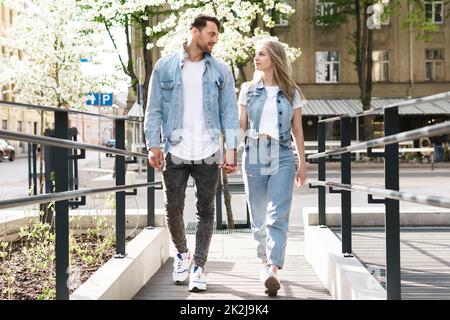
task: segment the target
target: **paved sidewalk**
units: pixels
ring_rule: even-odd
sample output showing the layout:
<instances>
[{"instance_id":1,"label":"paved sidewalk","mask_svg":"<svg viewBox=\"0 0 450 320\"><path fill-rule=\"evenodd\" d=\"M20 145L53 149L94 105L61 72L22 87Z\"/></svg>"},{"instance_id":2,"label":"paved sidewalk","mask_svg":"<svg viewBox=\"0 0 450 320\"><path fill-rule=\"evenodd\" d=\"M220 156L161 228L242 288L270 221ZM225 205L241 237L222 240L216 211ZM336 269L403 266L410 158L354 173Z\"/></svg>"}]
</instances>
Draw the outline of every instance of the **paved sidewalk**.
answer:
<instances>
[{"instance_id":1,"label":"paved sidewalk","mask_svg":"<svg viewBox=\"0 0 450 320\"><path fill-rule=\"evenodd\" d=\"M215 299L228 300L251 299L332 299L327 290L323 285L314 271L304 258L303 227L291 227L286 250L286 265L280 272L282 286L277 297L271 298L266 295L264 285L259 282L260 260L256 258L256 244L252 238L251 233L242 233L236 232L225 234L214 234L207 263L205 269L208 281L208 291L200 293L192 293L188 291L187 281L185 285L175 285L172 281L173 259L171 258L164 265L137 294L134 299L150 300L157 299L167 300L178 299L210 300ZM194 250L195 235L188 235L188 246L190 250ZM175 250L172 246L171 256L175 255Z\"/></svg>"}]
</instances>

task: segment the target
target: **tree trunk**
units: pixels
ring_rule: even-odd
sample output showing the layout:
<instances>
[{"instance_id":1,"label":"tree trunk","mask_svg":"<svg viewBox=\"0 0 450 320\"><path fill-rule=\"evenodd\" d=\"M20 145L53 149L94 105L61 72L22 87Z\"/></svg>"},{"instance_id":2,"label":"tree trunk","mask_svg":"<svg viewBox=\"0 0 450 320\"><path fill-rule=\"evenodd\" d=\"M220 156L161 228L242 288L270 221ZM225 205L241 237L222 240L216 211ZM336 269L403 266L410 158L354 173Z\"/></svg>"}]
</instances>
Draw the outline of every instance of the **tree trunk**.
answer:
<instances>
[{"instance_id":1,"label":"tree trunk","mask_svg":"<svg viewBox=\"0 0 450 320\"><path fill-rule=\"evenodd\" d=\"M355 63L357 70L358 78L358 82L360 89L360 98L363 110L369 110L371 105L372 87L372 73L373 61L372 57L373 47L373 30L369 29L366 24L368 17L367 10L371 3L365 3L361 9L360 0L355 0L356 27L355 38L356 55L355 59ZM374 118L373 116L366 116L363 121L364 125L364 140L370 140L373 136L373 127L372 123Z\"/></svg>"},{"instance_id":2,"label":"tree trunk","mask_svg":"<svg viewBox=\"0 0 450 320\"><path fill-rule=\"evenodd\" d=\"M222 183L224 198L224 202L226 209L227 219L227 223L228 229L235 229L234 222L233 214L231 204L231 195L229 191L228 184L228 178L224 170L222 169Z\"/></svg>"},{"instance_id":3,"label":"tree trunk","mask_svg":"<svg viewBox=\"0 0 450 320\"><path fill-rule=\"evenodd\" d=\"M239 73L240 79L241 77L242 83L243 83L247 81L247 79L246 75L244 71L244 66L243 64L239 64L238 67Z\"/></svg>"},{"instance_id":4,"label":"tree trunk","mask_svg":"<svg viewBox=\"0 0 450 320\"><path fill-rule=\"evenodd\" d=\"M149 28L151 23L150 19L149 19L142 29L143 45L143 58L144 62L143 65L145 73L145 78L143 86L143 104L144 112L147 105L148 88L153 67L152 53L151 51L146 49L147 44L152 42L151 41L150 37L146 34L145 30L148 25Z\"/></svg>"},{"instance_id":5,"label":"tree trunk","mask_svg":"<svg viewBox=\"0 0 450 320\"><path fill-rule=\"evenodd\" d=\"M131 44L131 40L129 36L129 30L131 26L131 24L129 24L129 21L127 17L125 24L126 43L128 56L128 62L127 67L128 73L131 79L131 84L136 93L137 92L137 88L138 82L137 76L134 70L134 64L132 50Z\"/></svg>"}]
</instances>

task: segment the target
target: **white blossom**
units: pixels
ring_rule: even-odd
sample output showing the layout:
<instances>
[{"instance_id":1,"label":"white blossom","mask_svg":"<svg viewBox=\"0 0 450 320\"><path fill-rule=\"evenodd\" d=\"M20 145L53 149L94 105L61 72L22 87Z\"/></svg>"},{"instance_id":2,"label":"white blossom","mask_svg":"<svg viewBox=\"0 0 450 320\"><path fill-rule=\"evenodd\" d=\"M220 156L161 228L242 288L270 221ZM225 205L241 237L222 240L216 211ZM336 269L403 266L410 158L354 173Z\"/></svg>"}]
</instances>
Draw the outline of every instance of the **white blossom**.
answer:
<instances>
[{"instance_id":1,"label":"white blossom","mask_svg":"<svg viewBox=\"0 0 450 320\"><path fill-rule=\"evenodd\" d=\"M0 85L13 84L15 99L20 102L74 108L83 108L87 93L100 90L102 85L110 84L111 80L103 76L90 77L82 73L81 58L91 59L93 65L100 63L98 54L107 51L102 38L98 30L92 29L93 25L98 29L99 25L90 24L83 11L78 5L76 0L26 0L26 6L17 4L17 0L0 0L11 8L15 9L16 14L12 27L6 30L0 38L0 42L10 54L0 57Z\"/></svg>"},{"instance_id":2,"label":"white blossom","mask_svg":"<svg viewBox=\"0 0 450 320\"><path fill-rule=\"evenodd\" d=\"M123 4L118 0L80 0L90 9L92 16L119 17L137 13L142 20L145 16L145 7L154 12L172 10L172 14L159 16L160 22L145 28L146 34L152 39L153 43L144 45L150 50L156 46L162 48L162 55L177 51L188 38L189 25L194 17L201 13L209 14L217 17L222 23L222 30L219 40L214 50L214 55L223 60L231 67L236 68L238 64L244 64L253 58L255 36L261 35L261 31L257 29L252 31L252 26L257 16L262 17L265 28L273 28L275 23L272 17L273 14L289 17L295 10L285 1L265 0L258 1L240 0L169 0L165 1L159 0L128 0ZM288 49L288 57L293 61L300 56L301 51L297 48L290 48L287 44L283 44ZM235 70L235 76L239 71Z\"/></svg>"}]
</instances>

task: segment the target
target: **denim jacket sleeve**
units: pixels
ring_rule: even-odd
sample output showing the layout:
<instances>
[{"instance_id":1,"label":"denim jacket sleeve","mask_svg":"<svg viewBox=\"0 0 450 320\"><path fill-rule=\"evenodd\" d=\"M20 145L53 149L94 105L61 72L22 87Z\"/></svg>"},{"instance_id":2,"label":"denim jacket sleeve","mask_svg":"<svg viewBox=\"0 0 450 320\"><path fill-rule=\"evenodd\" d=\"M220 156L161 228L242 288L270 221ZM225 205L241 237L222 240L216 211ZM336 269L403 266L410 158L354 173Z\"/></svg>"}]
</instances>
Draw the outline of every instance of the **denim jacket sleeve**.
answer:
<instances>
[{"instance_id":1,"label":"denim jacket sleeve","mask_svg":"<svg viewBox=\"0 0 450 320\"><path fill-rule=\"evenodd\" d=\"M147 105L145 113L144 122L144 130L146 141L147 150L148 149L156 147L160 147L160 140L161 128L163 117L163 111L160 82L160 78L158 68L158 64L156 64L152 73L151 78L149 84L149 88L147 101Z\"/></svg>"},{"instance_id":2,"label":"denim jacket sleeve","mask_svg":"<svg viewBox=\"0 0 450 320\"><path fill-rule=\"evenodd\" d=\"M235 83L232 75L228 68L224 66L225 73L223 85L222 92L219 99L219 105L221 126L225 141L225 145L227 149L237 149L239 136L239 129L238 108L236 95L235 90Z\"/></svg>"}]
</instances>

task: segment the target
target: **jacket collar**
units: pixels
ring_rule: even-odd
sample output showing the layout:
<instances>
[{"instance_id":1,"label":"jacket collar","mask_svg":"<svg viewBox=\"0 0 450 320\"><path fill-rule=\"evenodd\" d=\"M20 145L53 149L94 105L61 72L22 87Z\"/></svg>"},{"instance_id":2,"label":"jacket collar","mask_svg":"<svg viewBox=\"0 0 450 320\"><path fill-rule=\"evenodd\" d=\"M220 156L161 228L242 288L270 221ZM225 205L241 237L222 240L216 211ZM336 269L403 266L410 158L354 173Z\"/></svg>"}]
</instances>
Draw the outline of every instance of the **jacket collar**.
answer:
<instances>
[{"instance_id":1,"label":"jacket collar","mask_svg":"<svg viewBox=\"0 0 450 320\"><path fill-rule=\"evenodd\" d=\"M182 46L179 51L179 58L180 66L181 68L188 57L188 54L186 50L187 42L184 42ZM204 52L204 56L205 64L207 64L211 61L212 57L212 56L210 53L206 52Z\"/></svg>"},{"instance_id":2,"label":"jacket collar","mask_svg":"<svg viewBox=\"0 0 450 320\"><path fill-rule=\"evenodd\" d=\"M255 89L260 90L265 89L264 86L263 80L261 79L256 83L255 88ZM282 91L280 87L278 89L278 93L280 93Z\"/></svg>"}]
</instances>

